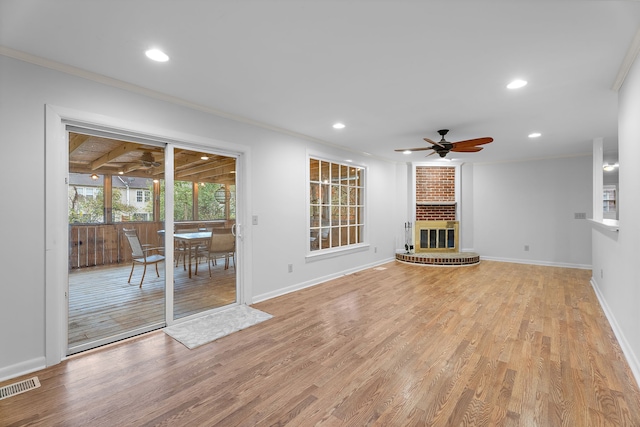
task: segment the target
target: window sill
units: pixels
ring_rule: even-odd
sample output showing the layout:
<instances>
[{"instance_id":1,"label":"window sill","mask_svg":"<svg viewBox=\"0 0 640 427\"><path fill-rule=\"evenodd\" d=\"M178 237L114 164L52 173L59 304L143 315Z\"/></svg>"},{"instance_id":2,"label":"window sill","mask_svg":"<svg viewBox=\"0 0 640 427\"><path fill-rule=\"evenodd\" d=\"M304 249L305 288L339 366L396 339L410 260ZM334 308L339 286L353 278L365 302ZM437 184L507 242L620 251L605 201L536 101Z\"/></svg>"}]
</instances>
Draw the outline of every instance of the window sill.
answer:
<instances>
[{"instance_id":1,"label":"window sill","mask_svg":"<svg viewBox=\"0 0 640 427\"><path fill-rule=\"evenodd\" d=\"M323 251L316 251L309 253L305 256L305 262L312 262L326 259L345 255L369 250L370 246L369 244L359 244L361 245L346 247L348 248L337 248L329 250Z\"/></svg>"},{"instance_id":2,"label":"window sill","mask_svg":"<svg viewBox=\"0 0 640 427\"><path fill-rule=\"evenodd\" d=\"M604 219L600 220L591 219L587 220L596 228L607 231L614 232L619 232L619 220Z\"/></svg>"}]
</instances>

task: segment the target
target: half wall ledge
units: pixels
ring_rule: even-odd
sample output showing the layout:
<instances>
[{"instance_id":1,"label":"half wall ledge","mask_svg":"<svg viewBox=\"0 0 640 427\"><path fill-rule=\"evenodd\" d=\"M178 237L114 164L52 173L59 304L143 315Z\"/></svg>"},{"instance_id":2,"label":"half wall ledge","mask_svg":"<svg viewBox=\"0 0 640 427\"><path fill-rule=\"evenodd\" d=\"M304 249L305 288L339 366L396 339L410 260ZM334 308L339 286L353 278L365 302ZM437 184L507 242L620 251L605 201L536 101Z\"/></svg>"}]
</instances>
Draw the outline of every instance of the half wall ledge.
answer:
<instances>
[{"instance_id":1,"label":"half wall ledge","mask_svg":"<svg viewBox=\"0 0 640 427\"><path fill-rule=\"evenodd\" d=\"M480 255L474 252L463 252L431 253L416 253L410 254L399 252L396 255L396 260L402 262L421 265L444 266L461 266L474 265L480 263Z\"/></svg>"}]
</instances>

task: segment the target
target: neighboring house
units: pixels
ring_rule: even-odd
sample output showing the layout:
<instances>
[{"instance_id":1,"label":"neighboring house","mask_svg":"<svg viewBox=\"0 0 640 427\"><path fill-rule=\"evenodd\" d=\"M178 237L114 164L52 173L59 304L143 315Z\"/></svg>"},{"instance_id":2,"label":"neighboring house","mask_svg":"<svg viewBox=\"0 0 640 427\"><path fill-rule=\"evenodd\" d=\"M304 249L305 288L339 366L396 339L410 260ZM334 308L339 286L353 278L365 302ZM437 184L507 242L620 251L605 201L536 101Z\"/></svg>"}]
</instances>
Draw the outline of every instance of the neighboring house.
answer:
<instances>
[{"instance_id":1,"label":"neighboring house","mask_svg":"<svg viewBox=\"0 0 640 427\"><path fill-rule=\"evenodd\" d=\"M115 175L112 179L113 200L118 204L118 209L114 209L112 222L141 221L149 221L153 219L151 200L152 179L145 179L130 177L122 177ZM87 174L70 173L68 190L69 202L70 222L87 223L104 223L102 203L86 203L87 201L101 199L103 192L103 177L98 175L96 180Z\"/></svg>"}]
</instances>

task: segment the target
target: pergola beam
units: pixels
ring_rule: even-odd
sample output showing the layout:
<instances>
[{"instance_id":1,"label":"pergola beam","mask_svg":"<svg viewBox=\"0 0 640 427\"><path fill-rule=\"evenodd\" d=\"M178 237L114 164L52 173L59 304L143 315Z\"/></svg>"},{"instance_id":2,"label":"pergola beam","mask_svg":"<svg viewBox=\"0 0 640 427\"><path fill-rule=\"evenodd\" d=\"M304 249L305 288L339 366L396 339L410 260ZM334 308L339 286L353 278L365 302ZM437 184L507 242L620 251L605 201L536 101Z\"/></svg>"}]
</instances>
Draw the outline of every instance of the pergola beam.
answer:
<instances>
[{"instance_id":1,"label":"pergola beam","mask_svg":"<svg viewBox=\"0 0 640 427\"><path fill-rule=\"evenodd\" d=\"M69 155L73 154L80 146L86 142L89 137L89 135L70 133L69 144Z\"/></svg>"},{"instance_id":2,"label":"pergola beam","mask_svg":"<svg viewBox=\"0 0 640 427\"><path fill-rule=\"evenodd\" d=\"M127 153L138 150L140 144L126 142L114 149L106 153L97 159L91 162L91 169L95 171L95 170L108 163Z\"/></svg>"},{"instance_id":3,"label":"pergola beam","mask_svg":"<svg viewBox=\"0 0 640 427\"><path fill-rule=\"evenodd\" d=\"M176 178L183 178L194 175L199 176L209 176L215 174L227 173L232 170L235 170L235 159L230 159L223 161L218 161L182 170L178 171L176 174Z\"/></svg>"}]
</instances>

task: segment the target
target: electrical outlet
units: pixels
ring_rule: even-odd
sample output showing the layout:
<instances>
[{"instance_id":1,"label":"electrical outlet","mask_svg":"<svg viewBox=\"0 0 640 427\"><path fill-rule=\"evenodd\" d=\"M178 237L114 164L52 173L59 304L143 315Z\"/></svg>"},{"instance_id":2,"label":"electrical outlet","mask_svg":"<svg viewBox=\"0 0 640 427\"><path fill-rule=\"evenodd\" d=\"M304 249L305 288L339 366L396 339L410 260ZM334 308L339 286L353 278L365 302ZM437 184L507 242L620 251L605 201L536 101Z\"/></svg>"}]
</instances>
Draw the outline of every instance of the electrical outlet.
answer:
<instances>
[{"instance_id":1,"label":"electrical outlet","mask_svg":"<svg viewBox=\"0 0 640 427\"><path fill-rule=\"evenodd\" d=\"M288 264L288 272L291 273L293 272L293 264Z\"/></svg>"},{"instance_id":2,"label":"electrical outlet","mask_svg":"<svg viewBox=\"0 0 640 427\"><path fill-rule=\"evenodd\" d=\"M252 218L252 225L258 225L258 217L257 215L253 215Z\"/></svg>"},{"instance_id":3,"label":"electrical outlet","mask_svg":"<svg viewBox=\"0 0 640 427\"><path fill-rule=\"evenodd\" d=\"M529 245L525 245L524 247L524 251L529 251Z\"/></svg>"},{"instance_id":4,"label":"electrical outlet","mask_svg":"<svg viewBox=\"0 0 640 427\"><path fill-rule=\"evenodd\" d=\"M374 247L374 253L377 253L377 247Z\"/></svg>"}]
</instances>

